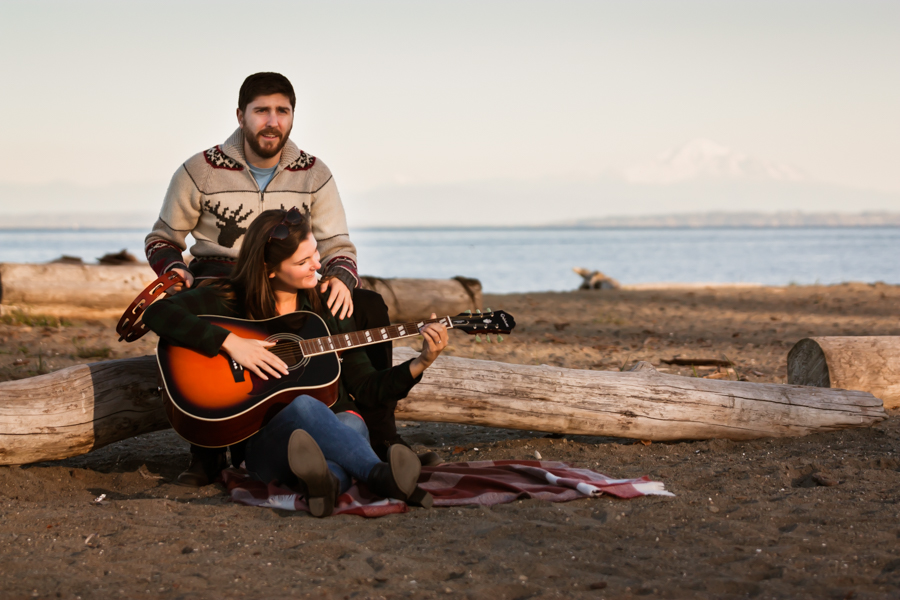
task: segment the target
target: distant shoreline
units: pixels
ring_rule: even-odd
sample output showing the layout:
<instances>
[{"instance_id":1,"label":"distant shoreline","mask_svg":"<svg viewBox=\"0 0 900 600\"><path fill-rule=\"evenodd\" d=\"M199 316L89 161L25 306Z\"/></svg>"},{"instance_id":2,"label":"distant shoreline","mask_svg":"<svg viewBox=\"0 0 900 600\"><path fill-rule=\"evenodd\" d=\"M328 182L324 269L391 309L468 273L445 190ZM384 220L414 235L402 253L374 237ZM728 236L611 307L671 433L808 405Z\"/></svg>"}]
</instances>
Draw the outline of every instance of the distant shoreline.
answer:
<instances>
[{"instance_id":1,"label":"distant shoreline","mask_svg":"<svg viewBox=\"0 0 900 600\"><path fill-rule=\"evenodd\" d=\"M522 225L477 227L435 226L355 227L354 231L466 231L542 230L577 231L598 230L698 230L702 229L711 230L751 230L774 229L895 229L900 228L900 222L895 224L873 225L756 225L749 224L743 225L562 225L558 224L538 225Z\"/></svg>"},{"instance_id":2,"label":"distant shoreline","mask_svg":"<svg viewBox=\"0 0 900 600\"><path fill-rule=\"evenodd\" d=\"M812 213L785 211L771 213L755 212L717 212L626 216L622 215L533 224L496 224L488 226L427 225L356 226L351 223L351 229L358 231L400 231L423 230L446 231L481 230L625 230L648 229L798 229L891 228L900 227L900 212L870 211L855 213L822 212ZM6 215L0 224L0 231L126 231L130 230L149 231L157 216L148 213L68 214L57 213L53 215Z\"/></svg>"},{"instance_id":3,"label":"distant shoreline","mask_svg":"<svg viewBox=\"0 0 900 600\"><path fill-rule=\"evenodd\" d=\"M53 232L57 231L76 232L82 231L87 232L110 231L134 231L149 232L149 229L145 227L117 227L113 226L103 227L39 227L12 227L0 225L0 232Z\"/></svg>"},{"instance_id":4,"label":"distant shoreline","mask_svg":"<svg viewBox=\"0 0 900 600\"><path fill-rule=\"evenodd\" d=\"M561 231L614 230L750 230L777 229L895 229L900 228L900 223L895 224L871 225L840 224L836 225L669 225L523 225L476 227L448 226L406 226L384 227L353 227L352 231L496 231L523 230L557 230ZM56 232L84 232L127 231L150 232L147 227L40 227L12 227L0 225L0 232L33 232L37 233Z\"/></svg>"}]
</instances>

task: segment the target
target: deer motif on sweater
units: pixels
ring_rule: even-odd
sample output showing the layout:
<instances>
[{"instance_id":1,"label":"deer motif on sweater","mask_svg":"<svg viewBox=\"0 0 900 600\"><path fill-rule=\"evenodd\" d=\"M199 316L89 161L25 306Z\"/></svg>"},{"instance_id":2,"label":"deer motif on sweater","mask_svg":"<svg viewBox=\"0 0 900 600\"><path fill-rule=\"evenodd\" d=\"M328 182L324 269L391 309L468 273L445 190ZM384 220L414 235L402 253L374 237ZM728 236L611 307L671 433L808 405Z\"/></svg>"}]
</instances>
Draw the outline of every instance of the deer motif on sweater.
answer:
<instances>
[{"instance_id":1,"label":"deer motif on sweater","mask_svg":"<svg viewBox=\"0 0 900 600\"><path fill-rule=\"evenodd\" d=\"M231 211L226 207L219 212L221 203L219 202L213 207L210 200L206 200L204 205L207 211L216 217L218 226L220 231L218 237L217 243L222 246L228 248L233 248L235 243L240 237L246 233L247 228L239 226L253 214L253 210L248 210L245 214L241 214L242 204L235 209Z\"/></svg>"}]
</instances>

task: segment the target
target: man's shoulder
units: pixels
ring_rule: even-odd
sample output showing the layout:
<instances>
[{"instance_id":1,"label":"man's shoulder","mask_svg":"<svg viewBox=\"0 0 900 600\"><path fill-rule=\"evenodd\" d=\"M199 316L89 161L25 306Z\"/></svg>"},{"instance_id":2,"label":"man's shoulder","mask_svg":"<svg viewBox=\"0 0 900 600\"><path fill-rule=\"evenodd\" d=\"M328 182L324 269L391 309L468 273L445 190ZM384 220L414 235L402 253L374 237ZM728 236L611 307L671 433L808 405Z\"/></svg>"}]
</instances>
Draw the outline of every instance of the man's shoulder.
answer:
<instances>
[{"instance_id":1,"label":"man's shoulder","mask_svg":"<svg viewBox=\"0 0 900 600\"><path fill-rule=\"evenodd\" d=\"M330 170L320 158L308 151L299 148L293 141L289 139L283 148L282 164L284 164L284 170L291 173L308 173L316 175L324 174L328 177L332 176Z\"/></svg>"},{"instance_id":2,"label":"man's shoulder","mask_svg":"<svg viewBox=\"0 0 900 600\"><path fill-rule=\"evenodd\" d=\"M290 141L285 147L282 161L283 169L282 174L273 179L266 191L287 190L297 190L307 192L315 192L329 181L332 177L332 173L326 164L318 157L309 152L299 148Z\"/></svg>"},{"instance_id":3,"label":"man's shoulder","mask_svg":"<svg viewBox=\"0 0 900 600\"><path fill-rule=\"evenodd\" d=\"M286 163L284 169L290 172L298 172L316 170L328 169L320 159L312 154L301 149L295 147L289 155L286 151L285 159Z\"/></svg>"},{"instance_id":4,"label":"man's shoulder","mask_svg":"<svg viewBox=\"0 0 900 600\"><path fill-rule=\"evenodd\" d=\"M178 171L185 174L202 193L220 193L224 191L239 192L255 192L256 188L252 181L247 175L247 168L245 164L227 153L222 145L215 145L199 152L183 163L183 168Z\"/></svg>"},{"instance_id":5,"label":"man's shoulder","mask_svg":"<svg viewBox=\"0 0 900 600\"><path fill-rule=\"evenodd\" d=\"M193 155L184 163L184 167L190 172L202 170L242 171L246 168L239 162L225 153L220 145L215 145Z\"/></svg>"}]
</instances>

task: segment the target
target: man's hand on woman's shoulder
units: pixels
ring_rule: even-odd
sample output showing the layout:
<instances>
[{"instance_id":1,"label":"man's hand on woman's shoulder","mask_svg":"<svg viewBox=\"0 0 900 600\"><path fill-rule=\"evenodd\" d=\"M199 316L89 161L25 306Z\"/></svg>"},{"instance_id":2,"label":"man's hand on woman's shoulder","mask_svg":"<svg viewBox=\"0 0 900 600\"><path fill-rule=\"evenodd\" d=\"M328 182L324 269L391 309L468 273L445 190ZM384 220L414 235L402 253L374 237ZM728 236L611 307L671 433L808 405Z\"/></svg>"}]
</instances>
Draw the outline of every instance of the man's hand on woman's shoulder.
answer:
<instances>
[{"instance_id":1,"label":"man's hand on woman's shoulder","mask_svg":"<svg viewBox=\"0 0 900 600\"><path fill-rule=\"evenodd\" d=\"M352 292L341 280L335 277L330 277L323 280L320 284L320 293L328 293L327 300L327 305L330 310L337 320L342 320L353 315L353 309Z\"/></svg>"}]
</instances>

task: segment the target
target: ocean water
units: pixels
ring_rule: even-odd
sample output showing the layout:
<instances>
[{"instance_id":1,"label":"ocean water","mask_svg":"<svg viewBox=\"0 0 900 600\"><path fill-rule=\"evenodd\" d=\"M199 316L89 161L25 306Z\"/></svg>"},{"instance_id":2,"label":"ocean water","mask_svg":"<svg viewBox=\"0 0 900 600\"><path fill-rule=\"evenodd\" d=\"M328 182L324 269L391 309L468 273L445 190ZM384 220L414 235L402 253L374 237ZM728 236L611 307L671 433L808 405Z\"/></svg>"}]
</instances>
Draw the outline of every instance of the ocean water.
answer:
<instances>
[{"instance_id":1,"label":"ocean water","mask_svg":"<svg viewBox=\"0 0 900 600\"><path fill-rule=\"evenodd\" d=\"M351 232L359 251L361 273L383 277L445 278L461 275L480 279L486 292L497 293L576 289L582 279L571 271L574 266L599 270L625 284L668 282L760 283L770 285L833 283L849 281L900 283L900 227L877 228L565 229L537 228L507 229L370 229ZM106 253L126 249L142 259L144 230L80 230L76 231L0 230L0 262L45 262L64 254L78 256L89 262Z\"/></svg>"}]
</instances>

